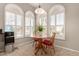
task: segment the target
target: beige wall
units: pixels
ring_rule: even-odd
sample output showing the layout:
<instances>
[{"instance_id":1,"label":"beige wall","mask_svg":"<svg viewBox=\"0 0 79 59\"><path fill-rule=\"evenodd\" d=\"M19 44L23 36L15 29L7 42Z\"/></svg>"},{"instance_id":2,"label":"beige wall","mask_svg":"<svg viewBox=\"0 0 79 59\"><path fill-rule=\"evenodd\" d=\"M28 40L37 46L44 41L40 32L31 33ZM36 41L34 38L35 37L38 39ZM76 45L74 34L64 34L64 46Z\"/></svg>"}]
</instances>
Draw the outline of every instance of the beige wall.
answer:
<instances>
[{"instance_id":1,"label":"beige wall","mask_svg":"<svg viewBox=\"0 0 79 59\"><path fill-rule=\"evenodd\" d=\"M65 7L65 40L56 40L56 45L57 45L68 48L76 50L79 50L79 25L78 27L79 23L79 4L73 4L75 3L71 4L59 4L62 5ZM47 5L43 6L46 11L49 12L49 9L55 5L58 5L56 4L52 4L50 3L49 5L45 4Z\"/></svg>"},{"instance_id":2,"label":"beige wall","mask_svg":"<svg viewBox=\"0 0 79 59\"><path fill-rule=\"evenodd\" d=\"M3 28L3 23L4 19L3 15L4 17L4 4L0 4L0 29Z\"/></svg>"},{"instance_id":3,"label":"beige wall","mask_svg":"<svg viewBox=\"0 0 79 59\"><path fill-rule=\"evenodd\" d=\"M56 40L56 45L64 46L64 47L71 48L71 49L79 50L79 46L78 45L79 45L79 26L78 26L79 25L79 4L60 4L63 5L65 7L65 36L66 37L65 40ZM0 4L0 28L3 28L3 21L4 21L4 6L5 4ZM34 11L33 7L31 7L30 5L27 5L27 6L25 4L18 4L24 11L31 10ZM47 10L48 10L48 7L45 8L45 7L44 8ZM52 4L51 4L53 6ZM47 9L46 8L47 8ZM48 12L48 11L47 12Z\"/></svg>"},{"instance_id":4,"label":"beige wall","mask_svg":"<svg viewBox=\"0 0 79 59\"><path fill-rule=\"evenodd\" d=\"M63 4L65 8L65 40L64 41L60 40L56 40L56 44L62 46L76 50L79 50L79 45L78 47L79 43L79 25L78 27L79 23L79 4Z\"/></svg>"}]
</instances>

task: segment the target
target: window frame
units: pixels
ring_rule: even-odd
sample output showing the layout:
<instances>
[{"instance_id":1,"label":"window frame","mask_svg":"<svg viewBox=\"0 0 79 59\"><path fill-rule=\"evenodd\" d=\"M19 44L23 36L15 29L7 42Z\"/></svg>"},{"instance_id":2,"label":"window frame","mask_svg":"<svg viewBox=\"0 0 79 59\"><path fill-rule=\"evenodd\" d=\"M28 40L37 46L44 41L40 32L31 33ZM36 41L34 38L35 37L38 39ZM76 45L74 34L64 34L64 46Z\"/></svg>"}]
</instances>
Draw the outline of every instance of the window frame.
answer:
<instances>
[{"instance_id":1,"label":"window frame","mask_svg":"<svg viewBox=\"0 0 79 59\"><path fill-rule=\"evenodd\" d=\"M34 13L31 11L27 11L24 15L26 16L24 17L25 19L24 20L25 20L25 22L24 22L24 31L25 31L25 33L24 33L24 37L32 37L32 34L34 35L36 33L34 33L34 29L35 29L35 16L34 16ZM27 30L26 28L28 28L28 27L30 28L30 33L29 33L30 35L29 36L26 35L26 30ZM26 23L26 17L27 19L30 20L30 23L29 26L26 26L26 24L25 24ZM33 26L31 25L31 22L33 21ZM31 16L29 17L29 14L31 14ZM33 30L31 28L33 28ZM30 13L27 12L30 12ZM31 20L33 20L31 21ZM33 33L31 34L31 33ZM32 30L32 31L31 30ZM32 31L33 31L33 32Z\"/></svg>"},{"instance_id":2,"label":"window frame","mask_svg":"<svg viewBox=\"0 0 79 59\"><path fill-rule=\"evenodd\" d=\"M62 38L60 38L56 37L56 39L60 40L58 39L63 40L65 40L65 15L65 11L63 12L64 14L64 24L62 25L58 25L56 24L57 20L57 14L60 14L58 13L54 14L55 18L55 25L51 25L51 24L48 26L52 27L50 26L55 26L55 30L56 32L56 27L59 26L63 26L64 30L63 29L64 33L63 32L64 36L63 34L64 37ZM61 13L62 13L62 12L61 11ZM52 16L52 15L51 14L51 16ZM51 19L50 18L50 20L51 20ZM49 30L50 30L50 29L49 28Z\"/></svg>"},{"instance_id":3,"label":"window frame","mask_svg":"<svg viewBox=\"0 0 79 59\"><path fill-rule=\"evenodd\" d=\"M46 14L37 14L37 15L36 19L37 17L36 22L36 28L40 25L42 25L45 29L46 27L46 32L44 33L47 33L45 36L43 36L43 33L42 36L43 37L47 37L48 35L48 22L47 18L48 18L47 16L47 12ZM47 22L44 23L46 23L44 26L42 19L42 18L45 19L43 20ZM37 35L39 35L37 31L36 34ZM43 17L47 17L46 18L43 18Z\"/></svg>"},{"instance_id":4,"label":"window frame","mask_svg":"<svg viewBox=\"0 0 79 59\"><path fill-rule=\"evenodd\" d=\"M22 18L22 15L21 14L17 14L13 12L7 11L5 11L5 22L4 31L5 33L5 26L10 26L15 27L14 33L15 33L14 37L15 35L15 39L17 39L25 37L24 36L23 32L22 35L22 37L19 37L17 38L17 32L16 31L18 26L20 27L24 27L23 26L22 24L20 25L17 25L16 22L17 24L17 15L20 15ZM14 22L15 24L13 25L6 25L6 17L7 13L11 13L14 14L15 18L14 17ZM20 22L22 23L24 22ZM21 18L21 20L22 20L22 19Z\"/></svg>"}]
</instances>

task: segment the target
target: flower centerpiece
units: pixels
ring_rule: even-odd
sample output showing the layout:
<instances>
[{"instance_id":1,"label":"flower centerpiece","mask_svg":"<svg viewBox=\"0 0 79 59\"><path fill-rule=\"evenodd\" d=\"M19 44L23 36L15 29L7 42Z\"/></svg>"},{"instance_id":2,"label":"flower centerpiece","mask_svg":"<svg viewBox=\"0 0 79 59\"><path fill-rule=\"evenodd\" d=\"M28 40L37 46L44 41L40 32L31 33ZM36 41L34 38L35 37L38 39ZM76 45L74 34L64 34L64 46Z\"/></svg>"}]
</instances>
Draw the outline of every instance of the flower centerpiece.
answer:
<instances>
[{"instance_id":1,"label":"flower centerpiece","mask_svg":"<svg viewBox=\"0 0 79 59\"><path fill-rule=\"evenodd\" d=\"M43 33L44 29L42 25L40 25L37 27L37 31L39 34L39 36L42 36L42 31Z\"/></svg>"}]
</instances>

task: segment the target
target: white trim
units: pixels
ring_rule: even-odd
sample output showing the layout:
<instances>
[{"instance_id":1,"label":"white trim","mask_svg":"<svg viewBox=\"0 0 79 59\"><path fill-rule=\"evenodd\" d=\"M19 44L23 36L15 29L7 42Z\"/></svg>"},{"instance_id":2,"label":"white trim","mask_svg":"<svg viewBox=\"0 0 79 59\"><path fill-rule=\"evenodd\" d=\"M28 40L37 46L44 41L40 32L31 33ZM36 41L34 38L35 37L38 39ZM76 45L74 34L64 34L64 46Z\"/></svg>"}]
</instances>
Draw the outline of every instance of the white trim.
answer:
<instances>
[{"instance_id":1,"label":"white trim","mask_svg":"<svg viewBox=\"0 0 79 59\"><path fill-rule=\"evenodd\" d=\"M56 46L56 47L68 50L76 52L79 52L78 50L75 50L70 48L64 47L57 45Z\"/></svg>"}]
</instances>

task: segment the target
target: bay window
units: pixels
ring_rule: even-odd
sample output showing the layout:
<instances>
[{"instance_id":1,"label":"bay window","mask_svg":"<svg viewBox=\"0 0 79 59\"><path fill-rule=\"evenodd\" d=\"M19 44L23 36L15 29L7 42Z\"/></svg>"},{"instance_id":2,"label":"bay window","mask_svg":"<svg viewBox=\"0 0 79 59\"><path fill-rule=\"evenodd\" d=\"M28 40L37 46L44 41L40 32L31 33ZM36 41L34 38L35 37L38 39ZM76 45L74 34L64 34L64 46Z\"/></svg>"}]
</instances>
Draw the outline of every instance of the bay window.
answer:
<instances>
[{"instance_id":1,"label":"bay window","mask_svg":"<svg viewBox=\"0 0 79 59\"><path fill-rule=\"evenodd\" d=\"M41 14L37 15L36 14L36 19L35 21L34 14L34 13L30 11L27 11L25 14L21 13L19 13L16 9L16 12L12 12L8 11L5 12L5 31L14 31L15 37L16 38L18 38L31 37L35 34L37 35L39 34L34 31L37 29L37 26L42 25L43 29L44 28L42 33L42 37L45 37L53 35L52 34L52 32L56 32L56 38L59 39L66 39L64 38L65 36L65 29L64 31L65 27L65 22L64 24L65 20L64 15L65 17L64 7L60 6L61 5L57 5L55 6L54 7L50 9L48 16L47 17L47 13L43 14L39 15ZM23 20L23 16L24 14L25 18ZM10 10L13 11L13 10L14 9ZM49 19L48 17L49 15ZM35 27L36 25L36 29Z\"/></svg>"}]
</instances>

